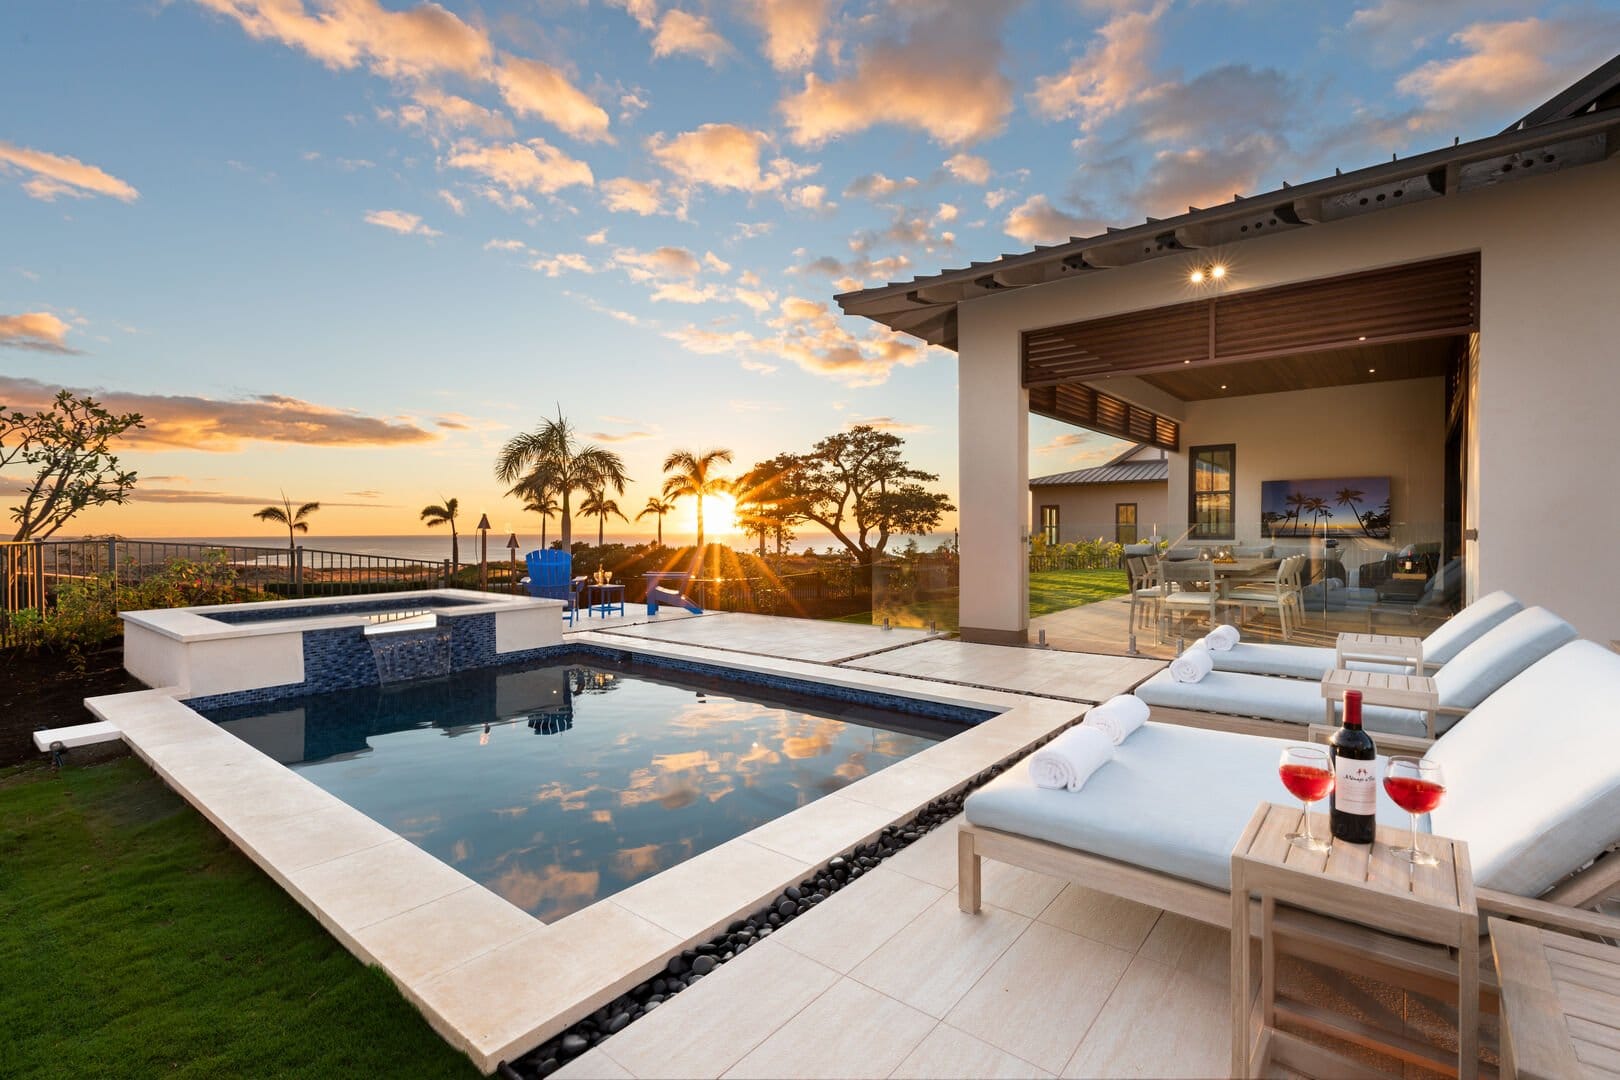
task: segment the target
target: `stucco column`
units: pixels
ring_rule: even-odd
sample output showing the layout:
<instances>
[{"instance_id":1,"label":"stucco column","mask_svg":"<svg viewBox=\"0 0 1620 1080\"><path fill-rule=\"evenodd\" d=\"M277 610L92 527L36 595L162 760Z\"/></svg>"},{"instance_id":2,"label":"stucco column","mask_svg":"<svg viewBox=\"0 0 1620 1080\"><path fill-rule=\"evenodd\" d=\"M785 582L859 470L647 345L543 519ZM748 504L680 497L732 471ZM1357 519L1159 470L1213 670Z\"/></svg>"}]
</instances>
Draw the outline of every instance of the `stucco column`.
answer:
<instances>
[{"instance_id":1,"label":"stucco column","mask_svg":"<svg viewBox=\"0 0 1620 1080\"><path fill-rule=\"evenodd\" d=\"M1026 541L1028 529L1028 393L1021 385L1017 328L993 317L990 306L969 304L959 306L959 381L960 529L961 551L960 626L963 640L1004 644L1026 643L1028 624Z\"/></svg>"}]
</instances>

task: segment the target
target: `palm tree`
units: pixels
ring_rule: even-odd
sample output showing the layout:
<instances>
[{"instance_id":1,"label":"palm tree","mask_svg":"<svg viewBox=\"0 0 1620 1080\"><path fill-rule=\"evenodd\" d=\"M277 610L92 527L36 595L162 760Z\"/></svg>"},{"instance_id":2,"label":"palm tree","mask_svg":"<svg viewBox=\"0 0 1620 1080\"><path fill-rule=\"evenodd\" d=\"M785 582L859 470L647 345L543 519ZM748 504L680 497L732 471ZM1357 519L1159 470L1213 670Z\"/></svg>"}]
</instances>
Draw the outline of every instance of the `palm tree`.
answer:
<instances>
[{"instance_id":1,"label":"palm tree","mask_svg":"<svg viewBox=\"0 0 1620 1080\"><path fill-rule=\"evenodd\" d=\"M1312 533L1321 518L1332 518L1333 514L1324 498L1313 496L1303 500L1302 509L1313 514Z\"/></svg>"},{"instance_id":2,"label":"palm tree","mask_svg":"<svg viewBox=\"0 0 1620 1080\"><path fill-rule=\"evenodd\" d=\"M546 547L547 527L551 516L558 513L560 506L554 494L549 490L541 490L529 494L525 499L523 510L537 513L542 516L542 532L540 546L543 551Z\"/></svg>"},{"instance_id":3,"label":"palm tree","mask_svg":"<svg viewBox=\"0 0 1620 1080\"><path fill-rule=\"evenodd\" d=\"M1365 495L1364 491L1347 487L1337 490L1335 497L1336 503L1341 506L1347 506L1355 516L1365 536L1370 534L1365 521L1356 505L1356 501Z\"/></svg>"},{"instance_id":4,"label":"palm tree","mask_svg":"<svg viewBox=\"0 0 1620 1080\"><path fill-rule=\"evenodd\" d=\"M581 504L580 511L587 516L596 516L599 520L599 528L598 549L605 547L605 522L609 515L619 516L623 520L629 521L614 500L605 498L605 492L600 490L589 491L586 498Z\"/></svg>"},{"instance_id":5,"label":"palm tree","mask_svg":"<svg viewBox=\"0 0 1620 1080\"><path fill-rule=\"evenodd\" d=\"M663 485L663 497L673 500L690 495L696 499L696 557L700 566L705 548L703 499L707 496L727 493L732 486L726 478L714 474L713 469L720 462L731 463L734 454L730 449L718 448L699 452L683 449L672 451L666 458L662 467L667 476Z\"/></svg>"},{"instance_id":6,"label":"palm tree","mask_svg":"<svg viewBox=\"0 0 1620 1080\"><path fill-rule=\"evenodd\" d=\"M449 525L452 538L452 561L454 569L459 569L459 541L456 523L459 510L459 500L455 498L445 498L441 496L441 503L424 507L420 513L420 519L430 528L445 524Z\"/></svg>"},{"instance_id":7,"label":"palm tree","mask_svg":"<svg viewBox=\"0 0 1620 1080\"><path fill-rule=\"evenodd\" d=\"M571 550L571 522L570 497L574 491L605 491L609 486L622 495L628 479L622 459L614 452L579 441L571 424L563 418L560 409L556 420L547 419L534 431L516 436L506 443L497 458L495 472L498 479L513 486L509 492L528 500L548 491L560 498L561 538L564 550Z\"/></svg>"},{"instance_id":8,"label":"palm tree","mask_svg":"<svg viewBox=\"0 0 1620 1080\"><path fill-rule=\"evenodd\" d=\"M269 505L256 512L251 516L262 521L275 522L285 525L289 531L289 550L295 546L294 533L308 534L309 530L308 517L321 508L320 502L310 502L303 504L294 510L283 490L282 494L283 506Z\"/></svg>"},{"instance_id":9,"label":"palm tree","mask_svg":"<svg viewBox=\"0 0 1620 1080\"><path fill-rule=\"evenodd\" d=\"M662 549L662 518L674 509L674 501L655 497L649 497L645 506L635 517L638 521L649 515L655 515L657 520L657 546Z\"/></svg>"},{"instance_id":10,"label":"palm tree","mask_svg":"<svg viewBox=\"0 0 1620 1080\"><path fill-rule=\"evenodd\" d=\"M1297 529L1300 513L1308 500L1304 494L1296 491L1289 494L1284 500L1288 508L1287 518L1291 520L1292 524L1291 531L1286 535L1297 535Z\"/></svg>"}]
</instances>

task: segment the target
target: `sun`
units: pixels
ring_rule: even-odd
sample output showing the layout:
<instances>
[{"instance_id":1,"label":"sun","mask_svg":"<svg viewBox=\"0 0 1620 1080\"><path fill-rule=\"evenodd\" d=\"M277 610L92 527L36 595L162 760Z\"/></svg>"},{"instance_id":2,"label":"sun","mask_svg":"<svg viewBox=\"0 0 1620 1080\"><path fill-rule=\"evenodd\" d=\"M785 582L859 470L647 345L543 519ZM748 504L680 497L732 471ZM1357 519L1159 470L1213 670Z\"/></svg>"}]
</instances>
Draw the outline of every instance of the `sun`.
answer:
<instances>
[{"instance_id":1,"label":"sun","mask_svg":"<svg viewBox=\"0 0 1620 1080\"><path fill-rule=\"evenodd\" d=\"M703 500L704 528L706 535L712 536L736 533L738 529L736 518L736 499L729 495L720 494L705 496ZM689 527L695 531L696 527L695 503L689 518Z\"/></svg>"}]
</instances>

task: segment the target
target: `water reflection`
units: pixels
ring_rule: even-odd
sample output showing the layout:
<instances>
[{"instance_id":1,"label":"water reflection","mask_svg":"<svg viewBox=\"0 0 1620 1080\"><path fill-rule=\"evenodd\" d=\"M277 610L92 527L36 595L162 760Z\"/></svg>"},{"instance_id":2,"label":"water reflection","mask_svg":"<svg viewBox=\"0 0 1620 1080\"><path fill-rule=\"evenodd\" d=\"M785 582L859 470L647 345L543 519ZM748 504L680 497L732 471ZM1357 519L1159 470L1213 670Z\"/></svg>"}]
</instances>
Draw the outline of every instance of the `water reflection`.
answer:
<instances>
[{"instance_id":1,"label":"water reflection","mask_svg":"<svg viewBox=\"0 0 1620 1080\"><path fill-rule=\"evenodd\" d=\"M783 695L762 698L753 689L592 660L588 662L479 671L427 682L325 695L287 704L213 711L213 720L541 919L552 921L914 753L953 729L938 722L832 701Z\"/></svg>"}]
</instances>

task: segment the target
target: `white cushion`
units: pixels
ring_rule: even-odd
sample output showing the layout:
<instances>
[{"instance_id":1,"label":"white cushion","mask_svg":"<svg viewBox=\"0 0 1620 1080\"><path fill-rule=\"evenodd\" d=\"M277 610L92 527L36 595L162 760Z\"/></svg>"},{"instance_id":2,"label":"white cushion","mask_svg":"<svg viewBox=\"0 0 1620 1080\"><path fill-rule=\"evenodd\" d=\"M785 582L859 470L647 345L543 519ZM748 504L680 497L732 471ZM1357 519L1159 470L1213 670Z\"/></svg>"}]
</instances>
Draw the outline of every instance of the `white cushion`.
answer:
<instances>
[{"instance_id":1,"label":"white cushion","mask_svg":"<svg viewBox=\"0 0 1620 1080\"><path fill-rule=\"evenodd\" d=\"M1423 639L1425 663L1437 666L1447 663L1463 649L1493 628L1523 609L1522 603L1504 591L1496 591L1468 605Z\"/></svg>"},{"instance_id":2,"label":"white cushion","mask_svg":"<svg viewBox=\"0 0 1620 1080\"><path fill-rule=\"evenodd\" d=\"M1616 701L1620 699L1620 656L1590 641L1575 641L1556 650L1490 696L1429 751L1428 756L1442 764L1448 793L1431 816L1433 832L1468 841L1476 881L1483 887L1529 896L1539 895L1620 840L1620 754L1616 751L1617 720Z\"/></svg>"},{"instance_id":3,"label":"white cushion","mask_svg":"<svg viewBox=\"0 0 1620 1080\"><path fill-rule=\"evenodd\" d=\"M1282 747L1299 744L1299 740L1273 739L1148 722L1117 748L1113 760L1093 774L1083 789L1073 792L1037 789L1023 764L1012 767L967 799L964 814L972 824L1055 843L1225 890L1230 888L1230 852L1261 801L1293 802L1276 775ZM1379 799L1379 821L1404 827L1409 819L1385 799Z\"/></svg>"},{"instance_id":4,"label":"white cushion","mask_svg":"<svg viewBox=\"0 0 1620 1080\"><path fill-rule=\"evenodd\" d=\"M1318 680L1335 666L1336 654L1334 648L1241 642L1229 650L1212 653L1215 670L1268 675L1276 675Z\"/></svg>"},{"instance_id":5,"label":"white cushion","mask_svg":"<svg viewBox=\"0 0 1620 1080\"><path fill-rule=\"evenodd\" d=\"M1544 608L1533 607L1518 612L1485 633L1460 651L1435 674L1434 681L1441 705L1449 708L1472 709L1513 678L1556 649L1579 638L1573 626Z\"/></svg>"},{"instance_id":6,"label":"white cushion","mask_svg":"<svg viewBox=\"0 0 1620 1080\"><path fill-rule=\"evenodd\" d=\"M1178 683L1163 670L1138 687L1135 693L1152 706L1216 712L1301 724L1323 723L1325 719L1325 707L1319 682L1215 670L1196 683ZM1428 733L1422 712L1367 704L1363 710L1363 726L1369 731L1424 736Z\"/></svg>"}]
</instances>

